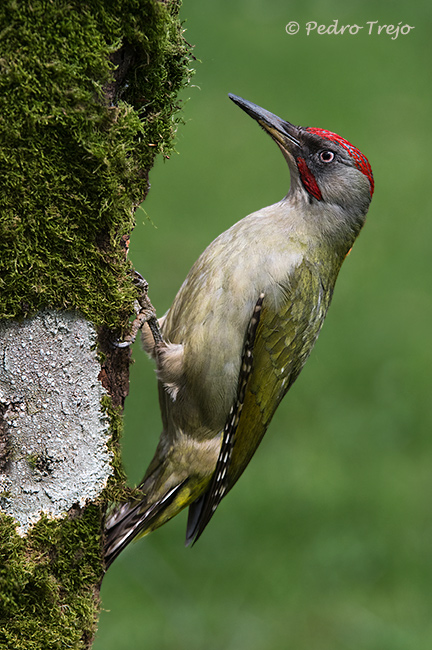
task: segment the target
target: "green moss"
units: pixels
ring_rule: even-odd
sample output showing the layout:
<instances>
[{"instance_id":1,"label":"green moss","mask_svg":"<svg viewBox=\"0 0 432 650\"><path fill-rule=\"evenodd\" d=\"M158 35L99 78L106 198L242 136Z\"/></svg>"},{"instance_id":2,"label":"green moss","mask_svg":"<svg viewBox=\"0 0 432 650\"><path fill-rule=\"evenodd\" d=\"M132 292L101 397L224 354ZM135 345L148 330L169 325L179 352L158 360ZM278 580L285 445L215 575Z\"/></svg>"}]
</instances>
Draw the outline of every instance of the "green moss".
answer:
<instances>
[{"instance_id":1,"label":"green moss","mask_svg":"<svg viewBox=\"0 0 432 650\"><path fill-rule=\"evenodd\" d=\"M107 503L116 503L128 500L133 495L133 490L126 485L126 477L121 458L120 440L123 429L122 410L120 407L114 409L110 396L103 396L101 403L102 411L107 414L110 421L110 425L111 437L108 446L113 455L111 461L111 465L113 472L108 481L108 485L104 492L104 497Z\"/></svg>"},{"instance_id":2,"label":"green moss","mask_svg":"<svg viewBox=\"0 0 432 650\"><path fill-rule=\"evenodd\" d=\"M106 396L102 400L102 409L110 419L112 437L109 446L113 453L113 473L100 500L83 508L74 507L63 520L53 520L43 517L35 524L24 539L16 534L14 519L0 513L0 648L14 650L45 650L69 648L83 649L90 647L96 629L99 610L99 587L104 574L102 546L103 518L107 503L130 497L133 492L125 486L119 444L122 427L121 408L113 408L110 397ZM41 458L33 454L27 457L27 461L34 470L41 470Z\"/></svg>"},{"instance_id":3,"label":"green moss","mask_svg":"<svg viewBox=\"0 0 432 650\"><path fill-rule=\"evenodd\" d=\"M2 190L0 194L0 318L23 318L43 308L78 309L100 329L124 329L132 311L135 292L126 255L128 237L134 225L134 211L148 192L148 173L157 154L169 154L178 121L176 95L188 79L189 49L183 39L176 1L134 0L35 0L31 1L5 0L0 5L0 164L2 168ZM23 539L16 534L12 519L0 514L0 649L41 650L90 647L99 609L98 588L103 575L101 542L102 518L107 502L124 496L124 477L117 445L122 425L119 411L107 397L102 404L111 422L114 474L104 494L104 501L73 510L66 519L57 522L42 518ZM43 459L29 455L29 466L39 471Z\"/></svg>"},{"instance_id":4,"label":"green moss","mask_svg":"<svg viewBox=\"0 0 432 650\"><path fill-rule=\"evenodd\" d=\"M81 511L77 508L66 521L58 522L42 518L24 540L14 533L14 524L10 518L5 516L1 517L0 534L0 647L18 650L46 650L60 648L86 648L95 633L98 607L96 588L103 575L100 545L101 513L96 504Z\"/></svg>"},{"instance_id":5,"label":"green moss","mask_svg":"<svg viewBox=\"0 0 432 650\"><path fill-rule=\"evenodd\" d=\"M135 293L130 280L130 266L125 257L125 242L134 224L133 212L149 190L147 175L157 153L167 154L172 146L176 125L176 94L188 77L188 51L181 33L176 2L157 3L152 0L102 0L86 3L79 0L34 1L30 3L5 0L0 6L0 28L2 47L0 86L0 164L2 168L2 191L0 197L0 318L19 318L45 307L77 308L95 323L115 327L126 324Z\"/></svg>"},{"instance_id":6,"label":"green moss","mask_svg":"<svg viewBox=\"0 0 432 650\"><path fill-rule=\"evenodd\" d=\"M29 454L27 457L27 462L30 468L34 470L37 466L37 461L38 459L36 454Z\"/></svg>"}]
</instances>

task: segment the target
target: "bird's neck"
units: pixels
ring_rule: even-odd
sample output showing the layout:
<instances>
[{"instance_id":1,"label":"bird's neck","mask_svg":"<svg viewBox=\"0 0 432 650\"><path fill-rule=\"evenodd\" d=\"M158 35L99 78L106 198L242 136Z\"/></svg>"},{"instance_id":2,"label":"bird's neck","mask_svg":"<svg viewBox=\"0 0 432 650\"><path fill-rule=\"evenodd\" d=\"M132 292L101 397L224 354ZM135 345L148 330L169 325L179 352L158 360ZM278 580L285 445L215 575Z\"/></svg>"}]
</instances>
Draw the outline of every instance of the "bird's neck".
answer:
<instances>
[{"instance_id":1,"label":"bird's neck","mask_svg":"<svg viewBox=\"0 0 432 650\"><path fill-rule=\"evenodd\" d=\"M291 229L303 238L309 249L325 249L338 257L342 262L353 245L365 221L365 216L347 212L342 206L329 204L312 199L305 193L290 192L281 202L281 206Z\"/></svg>"}]
</instances>

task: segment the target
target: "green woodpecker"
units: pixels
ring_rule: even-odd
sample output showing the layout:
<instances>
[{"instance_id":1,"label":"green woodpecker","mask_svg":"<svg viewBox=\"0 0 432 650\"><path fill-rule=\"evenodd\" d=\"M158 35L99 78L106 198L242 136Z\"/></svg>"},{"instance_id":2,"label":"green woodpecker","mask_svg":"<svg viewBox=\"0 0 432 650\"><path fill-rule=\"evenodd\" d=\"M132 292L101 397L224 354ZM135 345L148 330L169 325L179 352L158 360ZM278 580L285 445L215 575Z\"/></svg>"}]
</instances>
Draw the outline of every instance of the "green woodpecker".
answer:
<instances>
[{"instance_id":1,"label":"green woodpecker","mask_svg":"<svg viewBox=\"0 0 432 650\"><path fill-rule=\"evenodd\" d=\"M163 429L155 454L140 485L142 497L117 508L107 522L106 559L107 566L134 537L148 534L189 505L186 544L197 540L225 494L232 488L253 456L280 402L301 371L318 336L328 309L339 270L363 225L374 188L372 170L366 157L346 140L326 129L297 127L252 103L234 95L230 99L259 123L278 145L289 166L292 183L287 196L277 203L253 213L238 222L212 242L193 266L166 315L159 322L164 339L152 338L148 324L143 327L144 347L156 360Z\"/></svg>"}]
</instances>

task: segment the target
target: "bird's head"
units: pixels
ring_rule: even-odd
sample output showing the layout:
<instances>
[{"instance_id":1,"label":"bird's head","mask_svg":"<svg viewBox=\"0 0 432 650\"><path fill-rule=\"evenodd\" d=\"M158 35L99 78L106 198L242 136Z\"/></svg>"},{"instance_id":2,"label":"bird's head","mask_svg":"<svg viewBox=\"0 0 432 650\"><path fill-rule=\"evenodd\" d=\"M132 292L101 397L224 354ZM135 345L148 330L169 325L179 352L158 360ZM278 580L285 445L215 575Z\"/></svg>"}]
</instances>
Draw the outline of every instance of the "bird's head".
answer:
<instances>
[{"instance_id":1,"label":"bird's head","mask_svg":"<svg viewBox=\"0 0 432 650\"><path fill-rule=\"evenodd\" d=\"M366 157L355 147L339 135L323 129L296 126L282 119L270 112L231 93L229 98L258 122L271 136L280 148L289 165L291 174L291 185L288 197L318 205L334 206L352 217L357 216L363 223L374 189L374 182L371 167Z\"/></svg>"}]
</instances>

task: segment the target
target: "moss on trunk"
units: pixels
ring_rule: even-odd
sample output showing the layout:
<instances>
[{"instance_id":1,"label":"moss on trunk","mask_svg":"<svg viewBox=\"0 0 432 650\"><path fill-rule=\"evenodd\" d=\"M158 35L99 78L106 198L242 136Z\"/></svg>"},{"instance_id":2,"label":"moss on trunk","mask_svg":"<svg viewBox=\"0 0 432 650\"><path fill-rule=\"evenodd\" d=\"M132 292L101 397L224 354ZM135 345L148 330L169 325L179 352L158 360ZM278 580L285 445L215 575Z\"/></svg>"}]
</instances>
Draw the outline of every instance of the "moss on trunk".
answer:
<instances>
[{"instance_id":1,"label":"moss on trunk","mask_svg":"<svg viewBox=\"0 0 432 650\"><path fill-rule=\"evenodd\" d=\"M16 534L15 521L3 513L0 518L0 647L21 650L91 647L99 610L98 592L103 573L101 525L107 501L123 489L121 465L116 444L121 426L119 415L128 386L128 352L113 352L109 342L126 330L135 297L130 264L126 257L128 239L134 224L134 211L148 192L148 173L157 154L167 155L172 147L178 119L177 93L189 78L190 48L183 39L176 1L136 0L32 0L3 0L0 9L0 162L2 170L0 205L0 319L22 320L44 309L75 310L97 326L101 365L100 379L108 393L101 406L110 419L114 453L112 480L99 499L83 507L74 506L61 521L41 517L24 538ZM10 450L4 436L7 423L0 403L0 473L6 470Z\"/></svg>"}]
</instances>

